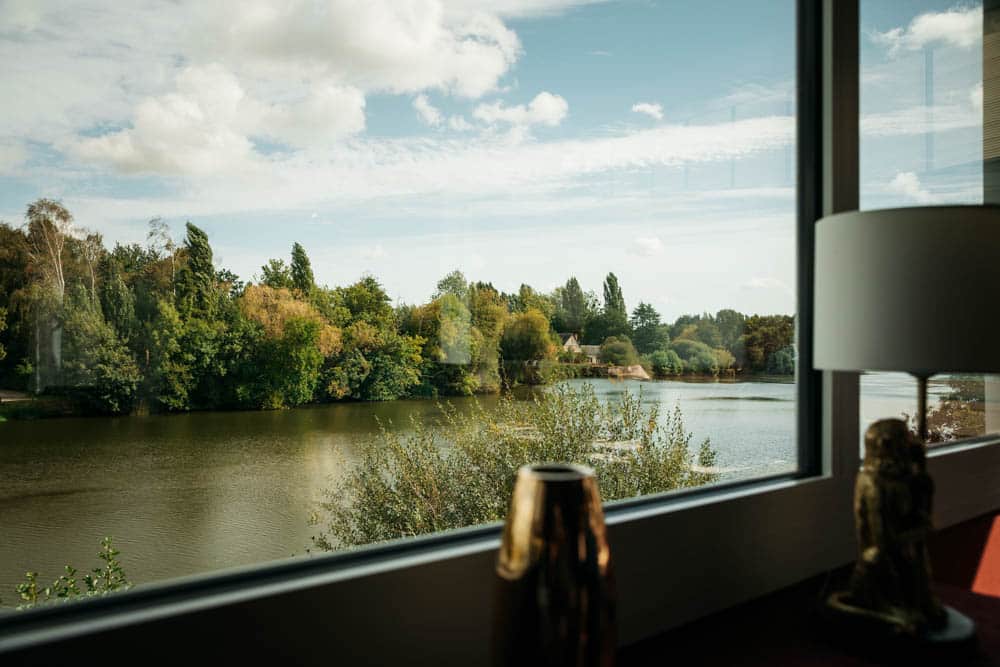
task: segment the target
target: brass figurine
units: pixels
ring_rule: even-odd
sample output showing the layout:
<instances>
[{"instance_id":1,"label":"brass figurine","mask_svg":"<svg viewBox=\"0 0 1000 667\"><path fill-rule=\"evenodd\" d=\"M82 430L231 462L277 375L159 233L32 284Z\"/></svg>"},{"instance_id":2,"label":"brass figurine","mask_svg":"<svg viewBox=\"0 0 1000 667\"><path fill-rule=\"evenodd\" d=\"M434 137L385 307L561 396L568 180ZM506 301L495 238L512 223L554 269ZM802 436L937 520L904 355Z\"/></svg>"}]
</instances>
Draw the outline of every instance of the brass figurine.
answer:
<instances>
[{"instance_id":1,"label":"brass figurine","mask_svg":"<svg viewBox=\"0 0 1000 667\"><path fill-rule=\"evenodd\" d=\"M607 542L599 492L593 470L580 465L554 464L521 467L518 472L506 521L496 567L497 578L494 614L494 661L495 665L605 667L614 665L616 642L615 591L610 550Z\"/></svg>"},{"instance_id":2,"label":"brass figurine","mask_svg":"<svg viewBox=\"0 0 1000 667\"><path fill-rule=\"evenodd\" d=\"M924 445L912 434L904 421L897 419L884 419L874 423L866 432L864 460L855 484L854 507L859 553L848 591L831 596L830 604L836 610L857 615L885 625L892 632L911 637L942 629L948 621L946 611L930 590L931 574L926 542L932 527L931 518L933 482L927 472Z\"/></svg>"}]
</instances>

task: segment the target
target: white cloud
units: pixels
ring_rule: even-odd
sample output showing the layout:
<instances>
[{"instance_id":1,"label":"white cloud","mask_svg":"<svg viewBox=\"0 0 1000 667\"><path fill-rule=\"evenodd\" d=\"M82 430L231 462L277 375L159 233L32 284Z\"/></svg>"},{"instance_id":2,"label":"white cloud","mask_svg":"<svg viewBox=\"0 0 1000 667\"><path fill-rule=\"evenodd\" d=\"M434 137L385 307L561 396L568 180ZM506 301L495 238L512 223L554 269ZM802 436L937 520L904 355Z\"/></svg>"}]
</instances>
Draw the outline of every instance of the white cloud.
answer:
<instances>
[{"instance_id":1,"label":"white cloud","mask_svg":"<svg viewBox=\"0 0 1000 667\"><path fill-rule=\"evenodd\" d=\"M658 237L636 237L633 241L630 252L637 255L645 257L650 257L662 254L664 247L662 240Z\"/></svg>"},{"instance_id":2,"label":"white cloud","mask_svg":"<svg viewBox=\"0 0 1000 667\"><path fill-rule=\"evenodd\" d=\"M975 84L970 92L969 99L973 109L981 112L983 108L983 86L981 81Z\"/></svg>"},{"instance_id":3,"label":"white cloud","mask_svg":"<svg viewBox=\"0 0 1000 667\"><path fill-rule=\"evenodd\" d=\"M474 126L467 121L464 116L458 115L453 115L448 120L448 125L453 130L462 132L472 130Z\"/></svg>"},{"instance_id":4,"label":"white cloud","mask_svg":"<svg viewBox=\"0 0 1000 667\"><path fill-rule=\"evenodd\" d=\"M205 42L211 55L239 61L257 72L283 72L329 79L368 90L408 93L434 88L474 99L497 88L498 82L522 52L518 38L494 12L446 12L444 3L437 0L333 0L322 4L304 0L257 0L249 2L212 3L201 25L219 33Z\"/></svg>"},{"instance_id":5,"label":"white cloud","mask_svg":"<svg viewBox=\"0 0 1000 667\"><path fill-rule=\"evenodd\" d=\"M613 55L612 52L604 50L593 50L588 52L589 55L601 57L610 57Z\"/></svg>"},{"instance_id":6,"label":"white cloud","mask_svg":"<svg viewBox=\"0 0 1000 667\"><path fill-rule=\"evenodd\" d=\"M981 108L977 109L973 105L953 104L951 105L936 105L929 108L923 105L883 112L865 114L860 120L860 130L863 135L880 137L889 136L920 135L932 130L936 132L978 127L982 124ZM975 103L975 99L970 97L970 102Z\"/></svg>"},{"instance_id":7,"label":"white cloud","mask_svg":"<svg viewBox=\"0 0 1000 667\"><path fill-rule=\"evenodd\" d=\"M296 148L327 144L364 129L364 96L357 89L326 85L314 87L305 98L290 104L267 104L249 96L233 73L220 64L186 68L177 76L174 93L143 99L136 108L130 128L76 142L72 150L83 159L107 162L124 172L211 174L223 169L244 167L257 160L252 137L266 138Z\"/></svg>"},{"instance_id":8,"label":"white cloud","mask_svg":"<svg viewBox=\"0 0 1000 667\"><path fill-rule=\"evenodd\" d=\"M917 16L905 27L896 27L884 32L875 32L870 35L872 40L887 47L890 56L896 56L901 51L917 51L929 46L944 45L966 49L976 46L982 41L982 7L976 7L958 7L942 12L928 12Z\"/></svg>"},{"instance_id":9,"label":"white cloud","mask_svg":"<svg viewBox=\"0 0 1000 667\"><path fill-rule=\"evenodd\" d=\"M494 124L501 122L509 124L515 127L528 127L535 125L558 126L566 116L568 111L568 104L564 97L544 91L538 94L526 105L505 106L502 101L477 106L473 113L474 117L489 124Z\"/></svg>"},{"instance_id":10,"label":"white cloud","mask_svg":"<svg viewBox=\"0 0 1000 667\"><path fill-rule=\"evenodd\" d=\"M425 94L419 94L413 101L413 107L417 112L423 123L435 127L440 126L443 121L441 111L432 105Z\"/></svg>"},{"instance_id":11,"label":"white cloud","mask_svg":"<svg viewBox=\"0 0 1000 667\"><path fill-rule=\"evenodd\" d=\"M662 105L655 103L648 103L644 102L635 104L630 108L634 112L644 114L656 120L663 120L663 110Z\"/></svg>"},{"instance_id":12,"label":"white cloud","mask_svg":"<svg viewBox=\"0 0 1000 667\"><path fill-rule=\"evenodd\" d=\"M935 203L938 199L931 193L922 186L918 177L914 172L902 172L897 174L887 187L889 192L903 196L918 203L925 204Z\"/></svg>"}]
</instances>

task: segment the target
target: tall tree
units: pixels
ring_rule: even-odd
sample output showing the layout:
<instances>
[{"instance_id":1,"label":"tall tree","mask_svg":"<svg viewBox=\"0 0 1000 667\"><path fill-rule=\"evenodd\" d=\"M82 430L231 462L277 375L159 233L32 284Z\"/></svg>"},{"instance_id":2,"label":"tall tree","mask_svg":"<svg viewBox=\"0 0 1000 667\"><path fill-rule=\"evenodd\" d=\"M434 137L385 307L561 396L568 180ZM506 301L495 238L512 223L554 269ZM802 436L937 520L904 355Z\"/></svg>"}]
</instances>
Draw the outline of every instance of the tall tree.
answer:
<instances>
[{"instance_id":1,"label":"tall tree","mask_svg":"<svg viewBox=\"0 0 1000 667\"><path fill-rule=\"evenodd\" d=\"M59 317L66 291L65 250L67 242L71 237L73 226L73 216L61 203L48 199L39 199L29 205L26 216L29 259L29 271L36 276L36 289L32 290L34 303L36 348L36 391L41 388L41 360L39 339L44 335L43 330L48 333L50 359L58 376L62 365L62 327ZM47 320L47 329L42 326L42 319Z\"/></svg>"},{"instance_id":2,"label":"tall tree","mask_svg":"<svg viewBox=\"0 0 1000 667\"><path fill-rule=\"evenodd\" d=\"M576 277L571 277L567 281L560 294L560 310L561 322L564 332L581 334L589 315L587 299Z\"/></svg>"},{"instance_id":3,"label":"tall tree","mask_svg":"<svg viewBox=\"0 0 1000 667\"><path fill-rule=\"evenodd\" d=\"M177 247L172 237L170 228L168 223L159 217L154 217L148 221L149 230L147 233L147 240L150 244L150 248L159 256L161 252L169 257L171 270L171 285L173 285L176 279L176 253Z\"/></svg>"},{"instance_id":4,"label":"tall tree","mask_svg":"<svg viewBox=\"0 0 1000 667\"><path fill-rule=\"evenodd\" d=\"M464 275L461 271L456 269L438 281L435 292L432 297L436 299L445 294L452 294L463 301L467 300L469 288L469 284Z\"/></svg>"},{"instance_id":5,"label":"tall tree","mask_svg":"<svg viewBox=\"0 0 1000 667\"><path fill-rule=\"evenodd\" d=\"M617 278L614 273L609 272L604 282L604 309L606 314L620 314L623 319L627 317L627 311L622 291Z\"/></svg>"},{"instance_id":6,"label":"tall tree","mask_svg":"<svg viewBox=\"0 0 1000 667\"><path fill-rule=\"evenodd\" d=\"M659 350L666 350L669 345L669 327L661 323L660 315L653 306L641 301L633 311L630 322L633 332L632 342L640 354L650 354Z\"/></svg>"},{"instance_id":7,"label":"tall tree","mask_svg":"<svg viewBox=\"0 0 1000 667\"><path fill-rule=\"evenodd\" d=\"M187 262L177 274L177 296L179 308L182 312L189 312L193 309L208 310L215 281L215 270L213 264L213 253L206 232L187 221L186 226L187 233L185 243Z\"/></svg>"},{"instance_id":8,"label":"tall tree","mask_svg":"<svg viewBox=\"0 0 1000 667\"><path fill-rule=\"evenodd\" d=\"M315 281L311 263L302 245L295 241L292 247L291 256L290 275L293 288L299 290L302 294L307 295L311 294L315 287Z\"/></svg>"},{"instance_id":9,"label":"tall tree","mask_svg":"<svg viewBox=\"0 0 1000 667\"><path fill-rule=\"evenodd\" d=\"M260 281L262 285L275 289L291 289L293 285L292 275L290 269L285 263L283 259L275 259L271 258L266 264L261 267L262 276Z\"/></svg>"}]
</instances>

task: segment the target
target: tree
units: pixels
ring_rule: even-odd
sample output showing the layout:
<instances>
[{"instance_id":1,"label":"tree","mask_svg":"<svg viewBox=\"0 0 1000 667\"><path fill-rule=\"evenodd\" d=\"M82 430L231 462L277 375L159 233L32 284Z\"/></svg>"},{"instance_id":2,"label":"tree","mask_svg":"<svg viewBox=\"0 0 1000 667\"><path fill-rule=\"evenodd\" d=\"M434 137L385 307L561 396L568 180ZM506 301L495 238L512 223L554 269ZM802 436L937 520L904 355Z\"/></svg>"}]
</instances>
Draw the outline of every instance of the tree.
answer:
<instances>
[{"instance_id":1,"label":"tree","mask_svg":"<svg viewBox=\"0 0 1000 667\"><path fill-rule=\"evenodd\" d=\"M741 335L743 334L746 321L746 316L740 312L730 309L722 309L715 315L715 321L721 336L721 346L731 351Z\"/></svg>"},{"instance_id":2,"label":"tree","mask_svg":"<svg viewBox=\"0 0 1000 667\"><path fill-rule=\"evenodd\" d=\"M315 287L315 281L310 261L303 247L297 241L292 245L290 272L291 286L295 289L299 290L303 295L307 295L311 294Z\"/></svg>"},{"instance_id":3,"label":"tree","mask_svg":"<svg viewBox=\"0 0 1000 667\"><path fill-rule=\"evenodd\" d=\"M671 349L683 360L686 371L701 374L716 374L719 369L718 359L714 351L707 345L700 341L688 339L675 339L671 344Z\"/></svg>"},{"instance_id":4,"label":"tree","mask_svg":"<svg viewBox=\"0 0 1000 667\"><path fill-rule=\"evenodd\" d=\"M659 350L650 355L650 364L655 376L662 377L679 374L683 372L683 362L674 350Z\"/></svg>"},{"instance_id":5,"label":"tree","mask_svg":"<svg viewBox=\"0 0 1000 667\"><path fill-rule=\"evenodd\" d=\"M766 372L775 375L792 375L795 371L795 351L793 346L789 345L776 351L768 358Z\"/></svg>"},{"instance_id":6,"label":"tree","mask_svg":"<svg viewBox=\"0 0 1000 667\"><path fill-rule=\"evenodd\" d=\"M635 348L629 339L625 337L616 337L612 336L605 340L600 349L600 361L616 366L630 366L638 363L638 355Z\"/></svg>"},{"instance_id":7,"label":"tree","mask_svg":"<svg viewBox=\"0 0 1000 667\"><path fill-rule=\"evenodd\" d=\"M464 302L467 298L469 289L469 285L463 273L456 269L438 281L432 299L435 299L445 294L451 294Z\"/></svg>"},{"instance_id":8,"label":"tree","mask_svg":"<svg viewBox=\"0 0 1000 667\"><path fill-rule=\"evenodd\" d=\"M77 284L71 298L66 301L64 318L65 346L64 384L75 389L76 394L97 412L115 414L129 412L135 400L141 377L139 369L127 348L117 337L114 330L105 321L98 306L81 285Z\"/></svg>"},{"instance_id":9,"label":"tree","mask_svg":"<svg viewBox=\"0 0 1000 667\"><path fill-rule=\"evenodd\" d=\"M633 334L632 341L640 354L649 354L659 350L667 350L670 341L669 328L661 323L659 313L649 304L640 302L633 312L630 322Z\"/></svg>"},{"instance_id":10,"label":"tree","mask_svg":"<svg viewBox=\"0 0 1000 667\"><path fill-rule=\"evenodd\" d=\"M40 353L40 338L47 334L49 342L49 358L57 376L61 372L62 360L62 327L59 317L66 291L66 280L64 251L73 229L73 215L58 202L48 199L39 199L28 206L26 217L29 263L29 272L34 275L35 289L31 292L34 305L36 349L35 361L36 379L36 390L41 389L41 375L42 359Z\"/></svg>"},{"instance_id":11,"label":"tree","mask_svg":"<svg viewBox=\"0 0 1000 667\"><path fill-rule=\"evenodd\" d=\"M261 267L262 275L261 284L274 289L291 289L294 285L290 268L285 263L283 259L269 259L267 263Z\"/></svg>"},{"instance_id":12,"label":"tree","mask_svg":"<svg viewBox=\"0 0 1000 667\"><path fill-rule=\"evenodd\" d=\"M587 298L578 281L575 277L571 277L560 292L559 306L557 313L560 320L559 330L562 332L582 334L588 320L592 313Z\"/></svg>"},{"instance_id":13,"label":"tree","mask_svg":"<svg viewBox=\"0 0 1000 667\"><path fill-rule=\"evenodd\" d=\"M627 316L627 311L622 291L617 278L614 273L608 273L604 283L604 313L619 315L624 320Z\"/></svg>"},{"instance_id":14,"label":"tree","mask_svg":"<svg viewBox=\"0 0 1000 667\"><path fill-rule=\"evenodd\" d=\"M169 256L171 272L170 277L172 287L176 279L176 253L177 247L172 237L170 228L168 223L159 217L154 217L148 221L149 230L147 233L147 241L149 242L151 251L159 257L161 252Z\"/></svg>"},{"instance_id":15,"label":"tree","mask_svg":"<svg viewBox=\"0 0 1000 667\"><path fill-rule=\"evenodd\" d=\"M197 309L203 311L209 310L215 285L215 270L213 264L213 253L206 233L188 221L186 227L187 233L185 241L187 260L177 275L177 296L179 309L183 313Z\"/></svg>"},{"instance_id":16,"label":"tree","mask_svg":"<svg viewBox=\"0 0 1000 667\"><path fill-rule=\"evenodd\" d=\"M528 362L539 361L552 358L555 354L556 346L553 342L550 333L548 320L543 313L535 309L531 309L525 312L514 314L511 318L503 333L501 344L502 355L505 362Z\"/></svg>"}]
</instances>

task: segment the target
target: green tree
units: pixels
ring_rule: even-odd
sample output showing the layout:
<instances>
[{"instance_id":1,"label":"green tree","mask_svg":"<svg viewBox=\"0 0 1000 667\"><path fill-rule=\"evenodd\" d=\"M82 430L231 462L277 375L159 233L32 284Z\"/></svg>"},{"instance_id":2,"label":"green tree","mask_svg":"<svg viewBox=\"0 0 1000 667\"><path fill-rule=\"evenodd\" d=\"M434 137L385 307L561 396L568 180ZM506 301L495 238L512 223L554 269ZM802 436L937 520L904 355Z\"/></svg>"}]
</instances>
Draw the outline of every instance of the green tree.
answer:
<instances>
[{"instance_id":1,"label":"green tree","mask_svg":"<svg viewBox=\"0 0 1000 667\"><path fill-rule=\"evenodd\" d=\"M600 350L600 360L605 363L617 366L630 366L638 363L638 355L635 348L629 339L624 337L621 338L612 336L605 340L602 344Z\"/></svg>"},{"instance_id":2,"label":"green tree","mask_svg":"<svg viewBox=\"0 0 1000 667\"><path fill-rule=\"evenodd\" d=\"M93 302L83 285L78 284L66 300L64 318L64 382L96 412L116 414L129 412L134 403L141 378L139 369L127 348L117 337L113 328L106 323L97 304Z\"/></svg>"},{"instance_id":3,"label":"green tree","mask_svg":"<svg viewBox=\"0 0 1000 667\"><path fill-rule=\"evenodd\" d=\"M604 295L604 310L606 314L613 314L620 315L623 319L627 317L627 311L622 291L617 278L614 273L608 273L603 285Z\"/></svg>"},{"instance_id":4,"label":"green tree","mask_svg":"<svg viewBox=\"0 0 1000 667\"><path fill-rule=\"evenodd\" d=\"M684 368L683 362L674 350L658 350L650 355L650 364L654 374L657 377L665 377L682 373Z\"/></svg>"},{"instance_id":5,"label":"green tree","mask_svg":"<svg viewBox=\"0 0 1000 667\"><path fill-rule=\"evenodd\" d=\"M570 277L559 293L559 307L556 312L559 322L557 329L561 332L582 334L589 318L593 313L587 298L576 277Z\"/></svg>"},{"instance_id":6,"label":"green tree","mask_svg":"<svg viewBox=\"0 0 1000 667\"><path fill-rule=\"evenodd\" d=\"M292 245L290 270L291 286L299 291L304 295L310 295L315 287L315 280L310 261L303 247L297 241Z\"/></svg>"},{"instance_id":7,"label":"green tree","mask_svg":"<svg viewBox=\"0 0 1000 667\"><path fill-rule=\"evenodd\" d=\"M720 370L717 356L712 348L700 341L688 339L675 339L671 344L671 349L683 360L685 370L692 373L701 374L715 374Z\"/></svg>"},{"instance_id":8,"label":"green tree","mask_svg":"<svg viewBox=\"0 0 1000 667\"><path fill-rule=\"evenodd\" d=\"M216 273L213 264L213 252L205 232L188 221L185 226L187 232L184 245L187 261L178 272L176 291L179 310L183 313L209 310L214 301L215 277Z\"/></svg>"},{"instance_id":9,"label":"green tree","mask_svg":"<svg viewBox=\"0 0 1000 667\"><path fill-rule=\"evenodd\" d=\"M438 281L432 300L446 294L450 294L456 297L463 302L468 298L469 285L463 273L456 269Z\"/></svg>"},{"instance_id":10,"label":"green tree","mask_svg":"<svg viewBox=\"0 0 1000 667\"><path fill-rule=\"evenodd\" d=\"M550 332L548 320L543 313L534 308L524 312L514 314L510 319L503 333L501 341L501 351L505 362L531 362L551 359L555 354L556 348Z\"/></svg>"},{"instance_id":11,"label":"green tree","mask_svg":"<svg viewBox=\"0 0 1000 667\"><path fill-rule=\"evenodd\" d=\"M721 346L732 351L736 343L744 331L746 320L746 316L740 312L730 309L722 309L715 315L715 322L721 335Z\"/></svg>"},{"instance_id":12,"label":"green tree","mask_svg":"<svg viewBox=\"0 0 1000 667\"><path fill-rule=\"evenodd\" d=\"M793 346L789 345L774 352L768 357L766 371L768 374L779 375L792 375L795 371L795 351Z\"/></svg>"},{"instance_id":13,"label":"green tree","mask_svg":"<svg viewBox=\"0 0 1000 667\"><path fill-rule=\"evenodd\" d=\"M633 312L630 321L633 334L632 339L637 350L642 354L649 354L658 350L667 350L670 341L669 328L661 323L659 313L649 304L640 302Z\"/></svg>"},{"instance_id":14,"label":"green tree","mask_svg":"<svg viewBox=\"0 0 1000 667\"><path fill-rule=\"evenodd\" d=\"M274 289L290 289L294 287L294 283L290 269L285 263L283 259L269 259L267 263L261 267L262 276L261 279L261 284Z\"/></svg>"}]
</instances>

